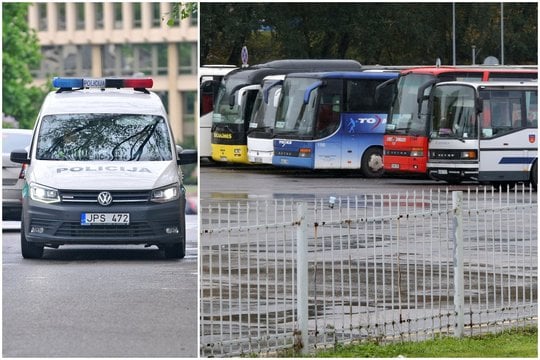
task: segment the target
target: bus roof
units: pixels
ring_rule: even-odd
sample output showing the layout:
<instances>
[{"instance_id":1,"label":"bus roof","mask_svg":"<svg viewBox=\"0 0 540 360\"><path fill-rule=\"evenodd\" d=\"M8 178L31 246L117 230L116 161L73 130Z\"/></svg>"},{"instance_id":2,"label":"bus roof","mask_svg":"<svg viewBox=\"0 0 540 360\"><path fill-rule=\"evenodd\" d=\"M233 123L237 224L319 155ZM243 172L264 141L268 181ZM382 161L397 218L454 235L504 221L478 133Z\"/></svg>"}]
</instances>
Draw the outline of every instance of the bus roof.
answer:
<instances>
[{"instance_id":1,"label":"bus roof","mask_svg":"<svg viewBox=\"0 0 540 360\"><path fill-rule=\"evenodd\" d=\"M453 81L443 82L436 84L436 86L449 85L465 85L473 87L477 89L479 88L484 89L497 89L520 88L537 88L538 82L534 80L528 81L506 81L494 82L484 81L480 82L466 81Z\"/></svg>"},{"instance_id":2,"label":"bus roof","mask_svg":"<svg viewBox=\"0 0 540 360\"><path fill-rule=\"evenodd\" d=\"M401 71L401 75L404 75L412 73L436 75L452 72L485 72L487 71L497 73L505 72L506 73L537 73L537 67L533 66L500 66L502 65L494 66L474 66L469 66L433 66L415 67L406 69Z\"/></svg>"},{"instance_id":3,"label":"bus roof","mask_svg":"<svg viewBox=\"0 0 540 360\"><path fill-rule=\"evenodd\" d=\"M266 63L254 65L247 68L240 68L232 71L224 77L224 82L231 78L242 80L247 84L259 84L265 76L272 75L287 74L292 72L331 71L349 71L360 70L362 67L360 63L354 60L347 60L325 59L320 60L312 59L300 59L296 60L293 59L289 60L277 60Z\"/></svg>"},{"instance_id":4,"label":"bus roof","mask_svg":"<svg viewBox=\"0 0 540 360\"><path fill-rule=\"evenodd\" d=\"M392 79L398 77L399 72L375 72L353 71L332 71L330 72L317 72L309 73L305 72L299 73L291 73L286 76L286 78L302 78L325 79L382 79L387 80Z\"/></svg>"}]
</instances>

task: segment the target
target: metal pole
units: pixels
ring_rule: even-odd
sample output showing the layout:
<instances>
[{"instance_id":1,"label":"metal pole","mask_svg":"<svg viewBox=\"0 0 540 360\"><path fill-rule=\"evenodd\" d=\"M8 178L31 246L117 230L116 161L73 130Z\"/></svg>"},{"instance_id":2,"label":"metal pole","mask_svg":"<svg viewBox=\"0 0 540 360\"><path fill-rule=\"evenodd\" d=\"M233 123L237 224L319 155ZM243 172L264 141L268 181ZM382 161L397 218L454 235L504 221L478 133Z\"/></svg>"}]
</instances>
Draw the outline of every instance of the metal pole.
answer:
<instances>
[{"instance_id":1,"label":"metal pole","mask_svg":"<svg viewBox=\"0 0 540 360\"><path fill-rule=\"evenodd\" d=\"M308 247L306 233L307 226L306 219L306 203L298 203L297 206L297 276L297 315L298 327L297 332L300 336L299 343L296 344L302 355L307 354L309 348L308 327Z\"/></svg>"},{"instance_id":2,"label":"metal pole","mask_svg":"<svg viewBox=\"0 0 540 360\"><path fill-rule=\"evenodd\" d=\"M454 310L456 318L455 320L454 337L461 338L464 334L464 275L463 242L463 224L462 207L463 191L453 191L452 196L453 222L453 237L454 247L453 251L454 271Z\"/></svg>"},{"instance_id":3,"label":"metal pole","mask_svg":"<svg viewBox=\"0 0 540 360\"><path fill-rule=\"evenodd\" d=\"M501 40L501 65L504 65L505 61L504 60L504 15L503 4L502 2L500 6L501 12L501 32L500 36Z\"/></svg>"},{"instance_id":4,"label":"metal pole","mask_svg":"<svg viewBox=\"0 0 540 360\"><path fill-rule=\"evenodd\" d=\"M453 45L453 64L455 67L456 63L456 26L455 15L456 17L455 10L455 3L452 3L452 10L453 16L452 14L452 19Z\"/></svg>"}]
</instances>

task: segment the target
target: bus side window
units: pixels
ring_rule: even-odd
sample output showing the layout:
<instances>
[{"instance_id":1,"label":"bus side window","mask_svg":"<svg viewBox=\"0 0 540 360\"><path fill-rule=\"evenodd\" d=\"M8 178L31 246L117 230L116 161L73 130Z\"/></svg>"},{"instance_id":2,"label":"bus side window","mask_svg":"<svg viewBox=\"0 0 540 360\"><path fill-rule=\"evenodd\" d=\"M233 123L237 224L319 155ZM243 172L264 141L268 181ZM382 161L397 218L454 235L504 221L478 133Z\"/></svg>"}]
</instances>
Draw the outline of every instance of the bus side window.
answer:
<instances>
[{"instance_id":1,"label":"bus side window","mask_svg":"<svg viewBox=\"0 0 540 360\"><path fill-rule=\"evenodd\" d=\"M317 115L316 132L317 137L320 138L325 137L333 133L339 126L340 110L339 96L322 96Z\"/></svg>"}]
</instances>

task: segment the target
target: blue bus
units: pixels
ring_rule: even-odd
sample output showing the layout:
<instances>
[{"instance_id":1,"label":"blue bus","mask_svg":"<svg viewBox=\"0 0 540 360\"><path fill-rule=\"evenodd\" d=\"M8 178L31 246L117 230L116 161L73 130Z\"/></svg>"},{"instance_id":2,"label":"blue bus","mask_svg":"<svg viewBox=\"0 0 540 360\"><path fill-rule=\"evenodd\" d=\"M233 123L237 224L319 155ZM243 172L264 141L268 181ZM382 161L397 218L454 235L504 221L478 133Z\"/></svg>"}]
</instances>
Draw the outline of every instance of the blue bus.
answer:
<instances>
[{"instance_id":1,"label":"blue bus","mask_svg":"<svg viewBox=\"0 0 540 360\"><path fill-rule=\"evenodd\" d=\"M329 72L288 74L284 81L274 127L274 154L272 160L273 165L283 167L293 167L311 169L359 169L365 177L380 177L384 171L382 162L383 148L383 138L388 110L390 106L395 85L379 86L386 82L390 82L398 76L398 72L377 71L379 72ZM376 95L377 86L380 89Z\"/></svg>"}]
</instances>

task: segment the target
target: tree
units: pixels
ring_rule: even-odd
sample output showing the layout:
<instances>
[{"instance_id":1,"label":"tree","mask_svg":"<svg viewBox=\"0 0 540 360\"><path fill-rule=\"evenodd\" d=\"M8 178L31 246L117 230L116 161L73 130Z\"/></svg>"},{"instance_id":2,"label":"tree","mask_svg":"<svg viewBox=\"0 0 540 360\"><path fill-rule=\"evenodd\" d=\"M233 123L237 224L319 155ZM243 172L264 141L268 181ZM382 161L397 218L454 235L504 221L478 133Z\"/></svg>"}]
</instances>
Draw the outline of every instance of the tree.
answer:
<instances>
[{"instance_id":1,"label":"tree","mask_svg":"<svg viewBox=\"0 0 540 360\"><path fill-rule=\"evenodd\" d=\"M23 3L2 3L3 13L2 22L3 28L3 54L2 62L3 68L2 91L2 105L3 113L13 117L18 121L21 128L32 128L39 110L39 108L47 90L30 85L33 81L30 71L30 67L39 65L41 57L39 44L35 32L29 28L27 18L29 4Z\"/></svg>"},{"instance_id":2,"label":"tree","mask_svg":"<svg viewBox=\"0 0 540 360\"><path fill-rule=\"evenodd\" d=\"M191 16L197 14L198 8L197 3L193 2L191 3L175 3L170 14L170 18L166 21L168 26L174 26L176 18L182 20Z\"/></svg>"},{"instance_id":3,"label":"tree","mask_svg":"<svg viewBox=\"0 0 540 360\"><path fill-rule=\"evenodd\" d=\"M408 65L434 65L437 58L447 65L452 65L453 58L452 3L338 3L334 2L316 3L203 3L201 7L200 40L201 64L215 64L226 63L239 65L240 47L246 45L250 51L250 64L285 58L344 58L357 60L363 64ZM456 3L456 64L471 64L471 45L482 51L477 62L489 55L500 56L500 3ZM505 64L536 64L538 45L537 25L538 5L534 3L504 3L505 53Z\"/></svg>"}]
</instances>

